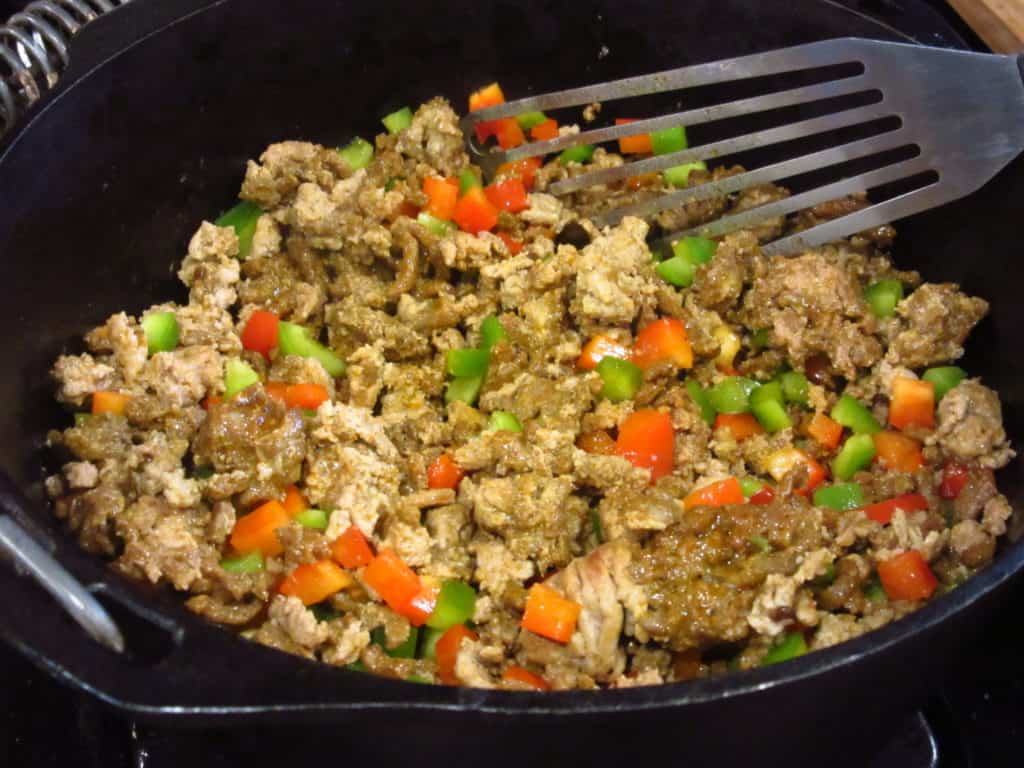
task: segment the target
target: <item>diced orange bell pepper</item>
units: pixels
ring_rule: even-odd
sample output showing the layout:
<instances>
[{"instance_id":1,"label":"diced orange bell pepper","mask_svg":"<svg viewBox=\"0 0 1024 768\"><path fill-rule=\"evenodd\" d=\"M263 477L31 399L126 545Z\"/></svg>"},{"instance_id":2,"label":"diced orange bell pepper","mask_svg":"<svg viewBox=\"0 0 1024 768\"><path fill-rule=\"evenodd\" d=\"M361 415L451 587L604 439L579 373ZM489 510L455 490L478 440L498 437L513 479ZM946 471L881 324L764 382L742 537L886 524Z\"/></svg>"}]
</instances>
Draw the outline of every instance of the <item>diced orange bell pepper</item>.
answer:
<instances>
[{"instance_id":1,"label":"diced orange bell pepper","mask_svg":"<svg viewBox=\"0 0 1024 768\"><path fill-rule=\"evenodd\" d=\"M119 415L123 415L131 397L126 394L103 390L92 393L91 410L92 414L96 414L109 413Z\"/></svg>"},{"instance_id":2,"label":"diced orange bell pepper","mask_svg":"<svg viewBox=\"0 0 1024 768\"><path fill-rule=\"evenodd\" d=\"M531 138L535 141L540 141L551 140L557 138L559 134L559 127L557 121L549 117L547 120L533 127L530 131Z\"/></svg>"},{"instance_id":3,"label":"diced orange bell pepper","mask_svg":"<svg viewBox=\"0 0 1024 768\"><path fill-rule=\"evenodd\" d=\"M283 547L277 535L277 530L288 525L292 519L280 501L270 500L237 520L230 536L231 546L240 553L247 554L259 550L266 558L275 556L283 552Z\"/></svg>"},{"instance_id":4,"label":"diced orange bell pepper","mask_svg":"<svg viewBox=\"0 0 1024 768\"><path fill-rule=\"evenodd\" d=\"M286 383L277 381L266 381L263 385L266 395L272 399L277 400L283 403L287 402L287 394L288 386Z\"/></svg>"},{"instance_id":5,"label":"diced orange bell pepper","mask_svg":"<svg viewBox=\"0 0 1024 768\"><path fill-rule=\"evenodd\" d=\"M631 136L623 137L618 139L619 150L621 154L648 154L653 152L652 140L650 134L638 134ZM627 118L615 118L615 125L622 125L637 122L637 119Z\"/></svg>"},{"instance_id":6,"label":"diced orange bell pepper","mask_svg":"<svg viewBox=\"0 0 1024 768\"><path fill-rule=\"evenodd\" d=\"M508 232L503 231L499 231L495 233L503 242L511 255L516 255L520 253L524 246L523 242L511 236Z\"/></svg>"},{"instance_id":7,"label":"diced orange bell pepper","mask_svg":"<svg viewBox=\"0 0 1024 768\"><path fill-rule=\"evenodd\" d=\"M203 409L208 411L212 407L221 404L223 401L223 397L216 395L209 395L201 401L201 406Z\"/></svg>"},{"instance_id":8,"label":"diced orange bell pepper","mask_svg":"<svg viewBox=\"0 0 1024 768\"><path fill-rule=\"evenodd\" d=\"M459 681L455 674L456 663L459 650L464 639L475 641L479 639L477 634L462 624L456 624L451 627L439 638L435 647L438 667L438 674L441 682L447 685L460 685Z\"/></svg>"},{"instance_id":9,"label":"diced orange bell pepper","mask_svg":"<svg viewBox=\"0 0 1024 768\"><path fill-rule=\"evenodd\" d=\"M919 551L912 549L878 564L877 571L884 590L891 600L924 600L930 598L939 584L926 561Z\"/></svg>"},{"instance_id":10,"label":"diced orange bell pepper","mask_svg":"<svg viewBox=\"0 0 1024 768\"><path fill-rule=\"evenodd\" d=\"M490 202L499 210L505 210L511 213L515 213L528 209L530 206L525 186L520 178L512 178L494 183L485 188L485 194Z\"/></svg>"},{"instance_id":11,"label":"diced orange bell pepper","mask_svg":"<svg viewBox=\"0 0 1024 768\"><path fill-rule=\"evenodd\" d=\"M443 220L451 220L458 197L459 188L457 180L428 177L423 180L422 190L428 199L424 210L433 216Z\"/></svg>"},{"instance_id":12,"label":"diced orange bell pepper","mask_svg":"<svg viewBox=\"0 0 1024 768\"><path fill-rule=\"evenodd\" d=\"M244 348L258 353L269 359L270 352L278 343L278 332L279 318L275 313L264 310L256 310L251 314L241 335L241 341Z\"/></svg>"},{"instance_id":13,"label":"diced orange bell pepper","mask_svg":"<svg viewBox=\"0 0 1024 768\"><path fill-rule=\"evenodd\" d=\"M577 361L577 368L584 370L593 370L604 357L611 357L626 360L630 359L630 351L624 346L606 334L597 334L585 344Z\"/></svg>"},{"instance_id":14,"label":"diced orange bell pepper","mask_svg":"<svg viewBox=\"0 0 1024 768\"><path fill-rule=\"evenodd\" d=\"M814 414L807 427L807 433L823 447L830 450L837 448L840 442L843 431L842 425L823 413L819 412Z\"/></svg>"},{"instance_id":15,"label":"diced orange bell pepper","mask_svg":"<svg viewBox=\"0 0 1024 768\"><path fill-rule=\"evenodd\" d=\"M766 484L749 498L749 503L757 505L765 505L770 503L774 500L776 495L775 490Z\"/></svg>"},{"instance_id":16,"label":"diced orange bell pepper","mask_svg":"<svg viewBox=\"0 0 1024 768\"><path fill-rule=\"evenodd\" d=\"M459 485L465 474L449 453L442 453L429 464L426 471L428 487L432 489L456 489Z\"/></svg>"},{"instance_id":17,"label":"diced orange bell pepper","mask_svg":"<svg viewBox=\"0 0 1024 768\"><path fill-rule=\"evenodd\" d=\"M282 502L282 505L289 516L293 518L297 515L310 508L308 503L298 488L294 485L289 485L286 489L285 497Z\"/></svg>"},{"instance_id":18,"label":"diced orange bell pepper","mask_svg":"<svg viewBox=\"0 0 1024 768\"><path fill-rule=\"evenodd\" d=\"M969 480L970 474L969 468L965 465L951 461L947 461L943 468L938 490L939 495L943 498L948 500L952 500L958 497Z\"/></svg>"},{"instance_id":19,"label":"diced orange bell pepper","mask_svg":"<svg viewBox=\"0 0 1024 768\"><path fill-rule=\"evenodd\" d=\"M468 107L470 111L476 111L505 103L505 98L502 90L500 86L496 81L477 90L470 94Z\"/></svg>"},{"instance_id":20,"label":"diced orange bell pepper","mask_svg":"<svg viewBox=\"0 0 1024 768\"><path fill-rule=\"evenodd\" d=\"M735 414L721 414L716 414L714 429L728 429L732 434L734 440L740 442L749 437L762 434L766 431L753 415L749 413Z\"/></svg>"},{"instance_id":21,"label":"diced orange bell pepper","mask_svg":"<svg viewBox=\"0 0 1024 768\"><path fill-rule=\"evenodd\" d=\"M498 211L489 200L481 187L472 187L457 201L453 215L453 220L464 231L474 234L493 229L498 221Z\"/></svg>"},{"instance_id":22,"label":"diced orange bell pepper","mask_svg":"<svg viewBox=\"0 0 1024 768\"><path fill-rule=\"evenodd\" d=\"M521 626L526 630L563 644L568 642L574 632L581 609L580 604L567 599L552 588L542 583L536 583L529 589Z\"/></svg>"},{"instance_id":23,"label":"diced orange bell pepper","mask_svg":"<svg viewBox=\"0 0 1024 768\"><path fill-rule=\"evenodd\" d=\"M913 473L924 467L924 459L920 443L916 440L899 432L885 430L873 435L876 451L876 460L884 467L902 472Z\"/></svg>"},{"instance_id":24,"label":"diced orange bell pepper","mask_svg":"<svg viewBox=\"0 0 1024 768\"><path fill-rule=\"evenodd\" d=\"M278 588L279 594L296 597L308 606L321 602L337 592L353 583L353 577L331 560L322 560L312 563L301 564L291 571L283 580Z\"/></svg>"},{"instance_id":25,"label":"diced orange bell pepper","mask_svg":"<svg viewBox=\"0 0 1024 768\"><path fill-rule=\"evenodd\" d=\"M408 617L410 603L421 593L422 585L419 576L401 560L392 549L383 549L363 571L362 579L393 610Z\"/></svg>"},{"instance_id":26,"label":"diced orange bell pepper","mask_svg":"<svg viewBox=\"0 0 1024 768\"><path fill-rule=\"evenodd\" d=\"M694 490L683 500L684 509L688 510L697 506L717 507L735 504L742 504L745 500L739 481L733 476L710 484Z\"/></svg>"},{"instance_id":27,"label":"diced orange bell pepper","mask_svg":"<svg viewBox=\"0 0 1024 768\"><path fill-rule=\"evenodd\" d=\"M352 570L368 565L373 560L374 555L369 543L359 528L352 525L337 539L331 545L332 556L346 568Z\"/></svg>"},{"instance_id":28,"label":"diced orange bell pepper","mask_svg":"<svg viewBox=\"0 0 1024 768\"><path fill-rule=\"evenodd\" d=\"M650 323L639 331L635 339L632 354L632 361L645 369L658 362L670 361L680 368L691 368L693 364L693 354L685 326L680 320L673 318L661 318Z\"/></svg>"},{"instance_id":29,"label":"diced orange bell pepper","mask_svg":"<svg viewBox=\"0 0 1024 768\"><path fill-rule=\"evenodd\" d=\"M535 176L537 171L541 166L543 162L540 157L530 157L514 161L503 163L498 166L496 170L496 179L519 178L523 183L525 188L529 190L533 188L535 181Z\"/></svg>"},{"instance_id":30,"label":"diced orange bell pepper","mask_svg":"<svg viewBox=\"0 0 1024 768\"><path fill-rule=\"evenodd\" d=\"M912 424L931 429L934 425L934 413L935 407L934 386L931 382L900 377L893 378L889 412L889 423L897 429L904 429Z\"/></svg>"},{"instance_id":31,"label":"diced orange bell pepper","mask_svg":"<svg viewBox=\"0 0 1024 768\"><path fill-rule=\"evenodd\" d=\"M494 121L494 134L497 139L499 145L503 150L511 149L526 143L525 135L521 127L515 118L503 118L498 120Z\"/></svg>"},{"instance_id":32,"label":"diced orange bell pepper","mask_svg":"<svg viewBox=\"0 0 1024 768\"><path fill-rule=\"evenodd\" d=\"M827 471L821 464L798 448L792 447L780 449L771 454L767 460L768 472L777 482L781 482L787 475L801 465L805 467L807 479L802 487L794 490L797 494L807 496L827 479Z\"/></svg>"},{"instance_id":33,"label":"diced orange bell pepper","mask_svg":"<svg viewBox=\"0 0 1024 768\"><path fill-rule=\"evenodd\" d=\"M588 453L600 455L614 455L616 450L616 443L606 430L596 430L583 433L577 438L576 446Z\"/></svg>"},{"instance_id":34,"label":"diced orange bell pepper","mask_svg":"<svg viewBox=\"0 0 1024 768\"><path fill-rule=\"evenodd\" d=\"M285 396L285 402L288 407L309 410L315 410L323 403L330 399L328 390L323 385L309 383L287 385Z\"/></svg>"},{"instance_id":35,"label":"diced orange bell pepper","mask_svg":"<svg viewBox=\"0 0 1024 768\"><path fill-rule=\"evenodd\" d=\"M655 410L646 409L633 412L620 425L614 453L625 458L636 466L650 470L652 483L673 470L675 439L671 418L668 414Z\"/></svg>"},{"instance_id":36,"label":"diced orange bell pepper","mask_svg":"<svg viewBox=\"0 0 1024 768\"><path fill-rule=\"evenodd\" d=\"M547 691L551 690L551 685L540 676L520 666L514 665L510 665L504 672L502 678L507 681L513 681L524 684L534 689L542 691Z\"/></svg>"},{"instance_id":37,"label":"diced orange bell pepper","mask_svg":"<svg viewBox=\"0 0 1024 768\"><path fill-rule=\"evenodd\" d=\"M883 524L889 524L896 509L901 509L906 513L922 510L928 510L928 500L922 494L905 494L886 501L868 505L862 508L866 515L871 519Z\"/></svg>"}]
</instances>

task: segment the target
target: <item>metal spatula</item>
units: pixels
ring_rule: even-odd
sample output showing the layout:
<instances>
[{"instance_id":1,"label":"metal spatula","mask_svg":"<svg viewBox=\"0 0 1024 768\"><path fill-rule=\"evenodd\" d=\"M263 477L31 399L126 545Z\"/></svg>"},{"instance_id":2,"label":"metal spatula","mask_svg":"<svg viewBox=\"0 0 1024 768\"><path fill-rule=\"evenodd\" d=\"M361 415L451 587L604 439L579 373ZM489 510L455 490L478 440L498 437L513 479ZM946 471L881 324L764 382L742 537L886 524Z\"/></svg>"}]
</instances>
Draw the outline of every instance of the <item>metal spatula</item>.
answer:
<instances>
[{"instance_id":1,"label":"metal spatula","mask_svg":"<svg viewBox=\"0 0 1024 768\"><path fill-rule=\"evenodd\" d=\"M984 54L851 38L826 41L525 98L468 114L462 121L467 137L477 123L539 110L551 110L600 102L607 106L616 100L675 91L682 107L696 88L750 86L755 89L769 77L820 73L817 82L715 103L621 125L603 127L503 151L487 150L470 140L471 151L485 172L491 175L500 163L669 128L782 116L770 127L734 135L676 152L572 176L551 185L547 191L560 196L593 185L606 184L698 160L713 160L768 147L797 147L797 153L729 177L685 188L603 213L596 224L614 224L627 215L643 217L696 200L726 195L757 185L838 169L836 179L813 179L809 187L789 197L730 215L684 233L714 237L854 193L896 188L889 198L768 244L766 252L791 253L833 241L963 197L982 186L1024 149L1024 57ZM875 135L848 140L849 129L874 125ZM799 141L814 139L814 150L800 153ZM800 110L817 105L814 117L806 118Z\"/></svg>"}]
</instances>

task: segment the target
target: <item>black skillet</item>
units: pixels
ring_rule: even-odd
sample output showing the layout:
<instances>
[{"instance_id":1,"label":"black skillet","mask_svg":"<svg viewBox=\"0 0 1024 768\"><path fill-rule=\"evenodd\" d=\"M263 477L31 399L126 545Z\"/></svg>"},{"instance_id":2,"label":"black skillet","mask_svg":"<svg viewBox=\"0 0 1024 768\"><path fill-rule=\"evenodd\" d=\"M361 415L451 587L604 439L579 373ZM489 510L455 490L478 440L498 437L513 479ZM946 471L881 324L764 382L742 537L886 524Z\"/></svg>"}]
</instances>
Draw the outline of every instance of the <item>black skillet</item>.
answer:
<instances>
[{"instance_id":1,"label":"black skillet","mask_svg":"<svg viewBox=\"0 0 1024 768\"><path fill-rule=\"evenodd\" d=\"M830 2L735 0L446 3L226 0L138 0L89 26L72 45L72 65L55 90L0 152L0 251L3 255L0 315L9 360L0 373L0 464L31 499L39 501L44 432L69 417L51 402L47 366L84 331L121 307L133 312L181 292L171 274L195 225L231 204L246 160L277 139L301 138L333 144L378 130L377 116L441 92L460 105L472 88L497 77L510 95L546 90L848 34L900 40L896 31ZM999 607L1008 581L1024 569L1024 544L1012 544L978 577L910 617L861 639L778 666L718 679L642 689L533 695L408 684L311 664L237 639L187 613L176 596L125 582L82 553L44 515L29 511L14 488L0 491L0 502L51 546L64 564L112 609L127 631L128 651L122 657L90 641L35 585L0 568L0 635L49 673L137 716L200 725L216 722L331 723L362 738L347 739L344 758L422 760L421 746L450 733L451 755L488 764L677 759L696 764L739 765L741 760L800 765L826 752L858 765L864 745L876 744L946 676L952 666L969 663L972 633ZM992 301L992 314L975 333L964 365L1001 393L1010 435L1024 435L1024 380L1016 341L1024 323L1018 300L1018 201L1024 199L1024 161L1019 160L972 198L903 223L897 261L935 280L951 280ZM1019 460L1001 474L1000 484L1019 507L1023 489Z\"/></svg>"}]
</instances>

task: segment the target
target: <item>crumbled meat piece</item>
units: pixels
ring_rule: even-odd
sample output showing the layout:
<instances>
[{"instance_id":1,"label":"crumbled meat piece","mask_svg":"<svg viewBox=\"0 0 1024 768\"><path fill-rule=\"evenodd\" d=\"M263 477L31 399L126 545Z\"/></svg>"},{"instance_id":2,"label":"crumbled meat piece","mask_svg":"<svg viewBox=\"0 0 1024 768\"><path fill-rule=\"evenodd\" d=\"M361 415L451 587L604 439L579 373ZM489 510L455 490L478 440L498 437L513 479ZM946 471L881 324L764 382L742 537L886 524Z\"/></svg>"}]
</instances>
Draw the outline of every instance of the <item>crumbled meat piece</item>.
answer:
<instances>
[{"instance_id":1,"label":"crumbled meat piece","mask_svg":"<svg viewBox=\"0 0 1024 768\"><path fill-rule=\"evenodd\" d=\"M282 246L282 238L277 224L269 214L263 214L258 218L255 230L253 234L250 251L246 258L249 260L267 258L271 258L280 253Z\"/></svg>"},{"instance_id":2,"label":"crumbled meat piece","mask_svg":"<svg viewBox=\"0 0 1024 768\"><path fill-rule=\"evenodd\" d=\"M428 339L420 333L409 328L397 318L385 312L361 305L354 297L350 297L324 308L331 346L344 356L367 344L374 344L388 360L403 360L418 357L427 353L430 348Z\"/></svg>"},{"instance_id":3,"label":"crumbled meat piece","mask_svg":"<svg viewBox=\"0 0 1024 768\"><path fill-rule=\"evenodd\" d=\"M386 362L382 352L375 345L365 345L355 350L348 358L347 378L349 382L350 398L350 403L355 406L374 409L383 387L383 373Z\"/></svg>"},{"instance_id":4,"label":"crumbled meat piece","mask_svg":"<svg viewBox=\"0 0 1024 768\"><path fill-rule=\"evenodd\" d=\"M294 643L309 649L313 649L325 642L328 636L328 629L326 624L317 621L315 617L297 597L278 595L271 601L268 614L271 621L277 624L288 636Z\"/></svg>"},{"instance_id":5,"label":"crumbled meat piece","mask_svg":"<svg viewBox=\"0 0 1024 768\"><path fill-rule=\"evenodd\" d=\"M94 463L77 461L65 464L62 470L67 482L67 487L72 490L81 490L93 488L97 485L99 478L99 471Z\"/></svg>"},{"instance_id":6,"label":"crumbled meat piece","mask_svg":"<svg viewBox=\"0 0 1024 768\"><path fill-rule=\"evenodd\" d=\"M240 194L241 198L257 204L266 209L272 209L289 200L302 182L313 182L326 189L331 189L338 179L348 175L349 169L337 151L307 142L287 141L269 146L260 157L260 162L249 161Z\"/></svg>"},{"instance_id":7,"label":"crumbled meat piece","mask_svg":"<svg viewBox=\"0 0 1024 768\"><path fill-rule=\"evenodd\" d=\"M213 622L228 626L242 626L248 624L263 611L264 606L261 601L255 600L244 602L225 602L207 594L199 594L191 597L186 601L186 606L193 612Z\"/></svg>"},{"instance_id":8,"label":"crumbled meat piece","mask_svg":"<svg viewBox=\"0 0 1024 768\"><path fill-rule=\"evenodd\" d=\"M458 124L458 116L444 98L435 98L423 104L415 113L410 126L398 135L396 149L404 155L429 165L445 177L454 176L470 163L465 153L463 135Z\"/></svg>"},{"instance_id":9,"label":"crumbled meat piece","mask_svg":"<svg viewBox=\"0 0 1024 768\"><path fill-rule=\"evenodd\" d=\"M177 589L186 590L202 577L203 569L213 567L217 558L217 552L203 541L201 529L205 516L193 510L181 511L172 510L162 499L151 496L142 496L115 518L116 533L124 540L124 550L115 565L123 571L135 577L144 577L153 583L166 579Z\"/></svg>"},{"instance_id":10,"label":"crumbled meat piece","mask_svg":"<svg viewBox=\"0 0 1024 768\"><path fill-rule=\"evenodd\" d=\"M1005 466L1015 454L1010 447L1002 423L1002 414L998 394L974 380L966 380L947 393L938 404L936 430L928 442L936 442L947 455L964 462L975 462L983 467L995 469Z\"/></svg>"},{"instance_id":11,"label":"crumbled meat piece","mask_svg":"<svg viewBox=\"0 0 1024 768\"><path fill-rule=\"evenodd\" d=\"M974 520L965 520L954 525L950 533L950 548L960 561L969 568L977 568L991 561L995 551L996 541L995 537L986 531L981 524Z\"/></svg>"},{"instance_id":12,"label":"crumbled meat piece","mask_svg":"<svg viewBox=\"0 0 1024 768\"><path fill-rule=\"evenodd\" d=\"M198 404L207 394L217 394L223 391L223 364L221 356L212 346L192 346L155 354L147 363L140 377L139 386L142 390L157 397L162 405L179 409Z\"/></svg>"},{"instance_id":13,"label":"crumbled meat piece","mask_svg":"<svg viewBox=\"0 0 1024 768\"><path fill-rule=\"evenodd\" d=\"M52 375L58 384L57 397L60 401L81 407L87 398L97 391L104 391L116 389L120 380L114 367L87 354L82 354L77 356L64 355L58 358L52 370Z\"/></svg>"},{"instance_id":14,"label":"crumbled meat piece","mask_svg":"<svg viewBox=\"0 0 1024 768\"><path fill-rule=\"evenodd\" d=\"M569 214L567 210L557 198L551 195L537 192L529 195L529 207L520 213L520 218L526 223L560 230L567 222Z\"/></svg>"},{"instance_id":15,"label":"crumbled meat piece","mask_svg":"<svg viewBox=\"0 0 1024 768\"><path fill-rule=\"evenodd\" d=\"M125 507L125 498L119 490L110 486L102 485L90 490L58 499L55 505L55 513L58 517L66 519L71 530L77 533L80 544L87 552L110 556L116 553L118 539L115 530L115 521Z\"/></svg>"},{"instance_id":16,"label":"crumbled meat piece","mask_svg":"<svg viewBox=\"0 0 1024 768\"><path fill-rule=\"evenodd\" d=\"M906 327L893 338L885 359L909 368L918 368L959 358L963 353L962 344L973 327L988 312L988 304L984 300L966 296L952 283L934 284L924 283L897 306L897 315L906 322Z\"/></svg>"},{"instance_id":17,"label":"crumbled meat piece","mask_svg":"<svg viewBox=\"0 0 1024 768\"><path fill-rule=\"evenodd\" d=\"M146 362L148 355L147 345L144 332L137 322L122 311L109 317L104 326L95 329L86 335L86 341L93 352L112 352L121 376L128 385L133 384Z\"/></svg>"},{"instance_id":18,"label":"crumbled meat piece","mask_svg":"<svg viewBox=\"0 0 1024 768\"><path fill-rule=\"evenodd\" d=\"M357 617L349 615L330 622L326 625L328 629L328 637L321 655L322 661L338 666L345 666L358 660L362 651L371 643L371 637L369 631Z\"/></svg>"},{"instance_id":19,"label":"crumbled meat piece","mask_svg":"<svg viewBox=\"0 0 1024 768\"><path fill-rule=\"evenodd\" d=\"M190 303L226 308L234 304L237 298L236 285L240 278L240 268L238 260L238 237L232 227L219 227L204 221L189 243L188 252L178 273L179 278L190 288Z\"/></svg>"},{"instance_id":20,"label":"crumbled meat piece","mask_svg":"<svg viewBox=\"0 0 1024 768\"><path fill-rule=\"evenodd\" d=\"M617 688L628 688L648 686L661 684L666 681L657 669L649 668L635 674L624 674L612 681L612 687Z\"/></svg>"},{"instance_id":21,"label":"crumbled meat piece","mask_svg":"<svg viewBox=\"0 0 1024 768\"><path fill-rule=\"evenodd\" d=\"M798 593L803 585L812 579L822 574L835 557L828 549L820 549L809 553L792 576L777 574L769 574L755 599L747 620L751 627L760 634L773 637L784 631L796 617ZM816 619L809 624L817 623Z\"/></svg>"},{"instance_id":22,"label":"crumbled meat piece","mask_svg":"<svg viewBox=\"0 0 1024 768\"><path fill-rule=\"evenodd\" d=\"M706 307L723 307L732 305L739 299L750 271L752 255L759 252L757 240L748 230L726 236L718 247L712 260L697 270L692 289L700 303Z\"/></svg>"},{"instance_id":23,"label":"crumbled meat piece","mask_svg":"<svg viewBox=\"0 0 1024 768\"><path fill-rule=\"evenodd\" d=\"M645 307L653 305L658 278L653 274L652 258L645 241L648 225L639 219L627 217L616 227L594 240L580 252L576 284L576 295L571 311L585 330L594 324L630 323Z\"/></svg>"},{"instance_id":24,"label":"crumbled meat piece","mask_svg":"<svg viewBox=\"0 0 1024 768\"><path fill-rule=\"evenodd\" d=\"M476 567L473 577L480 585L482 591L498 595L511 583L521 583L532 577L537 572L531 560L517 557L499 540L489 537L479 536L470 543L469 548L476 558Z\"/></svg>"},{"instance_id":25,"label":"crumbled meat piece","mask_svg":"<svg viewBox=\"0 0 1024 768\"><path fill-rule=\"evenodd\" d=\"M461 684L481 688L491 688L495 687L493 680L482 658L482 648L480 643L469 639L463 639L456 655L455 676Z\"/></svg>"}]
</instances>

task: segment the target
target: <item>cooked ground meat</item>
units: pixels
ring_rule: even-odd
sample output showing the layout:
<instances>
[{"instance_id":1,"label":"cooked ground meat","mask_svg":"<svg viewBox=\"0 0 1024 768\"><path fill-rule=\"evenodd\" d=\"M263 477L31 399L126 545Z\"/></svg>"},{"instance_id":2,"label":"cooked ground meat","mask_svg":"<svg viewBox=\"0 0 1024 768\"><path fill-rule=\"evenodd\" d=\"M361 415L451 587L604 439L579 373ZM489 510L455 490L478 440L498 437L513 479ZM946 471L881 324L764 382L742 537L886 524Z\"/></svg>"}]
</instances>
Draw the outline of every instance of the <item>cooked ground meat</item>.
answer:
<instances>
[{"instance_id":1,"label":"cooked ground meat","mask_svg":"<svg viewBox=\"0 0 1024 768\"><path fill-rule=\"evenodd\" d=\"M754 666L794 645L824 648L894 621L990 563L1013 511L992 474L1013 458L997 395L976 379L965 379L900 431L893 383L956 360L987 303L894 267L885 252L894 234L888 226L792 257L764 256L760 243L863 208L867 197L853 196L700 244L711 258L693 260L693 284L681 290L664 280L647 241L652 230L686 228L789 195L771 184L661 212L652 225L633 217L599 231L594 213L662 194L668 185L657 173L556 198L545 190L556 180L623 164L621 156L599 147L588 164L549 162L537 168L530 193L478 233L417 216L438 180L471 170L456 112L440 97L420 106L404 131L376 137L372 162L353 169L349 153L298 140L274 144L247 167L240 197L249 204L251 239L230 227L204 221L189 242L177 275L190 291L187 304L156 304L135 317L119 311L85 336L86 353L61 356L53 366L57 400L79 412L73 425L49 435L60 461L46 483L56 511L88 551L107 558L123 574L185 592L189 609L250 639L309 659L400 678L491 688L613 688L681 681ZM820 432L843 394L861 402L855 419L876 419L888 429L875 439L879 460L839 473L839 439ZM888 316L877 316L864 291L879 280L898 280L910 291ZM858 487L869 507L852 509L819 490L831 468ZM922 589L907 591L883 569L910 554ZM427 615L455 617L444 641L420 626ZM691 172L691 185L743 172L722 167ZM149 336L169 315L178 323L174 340ZM773 390L779 384L769 410L750 404ZM643 362L597 363L601 355ZM884 440L908 450L894 458Z\"/></svg>"}]
</instances>

